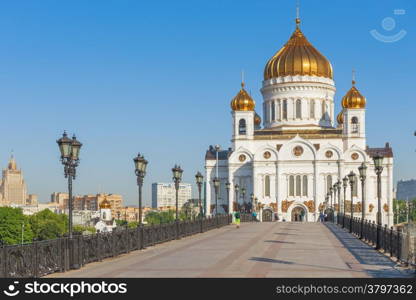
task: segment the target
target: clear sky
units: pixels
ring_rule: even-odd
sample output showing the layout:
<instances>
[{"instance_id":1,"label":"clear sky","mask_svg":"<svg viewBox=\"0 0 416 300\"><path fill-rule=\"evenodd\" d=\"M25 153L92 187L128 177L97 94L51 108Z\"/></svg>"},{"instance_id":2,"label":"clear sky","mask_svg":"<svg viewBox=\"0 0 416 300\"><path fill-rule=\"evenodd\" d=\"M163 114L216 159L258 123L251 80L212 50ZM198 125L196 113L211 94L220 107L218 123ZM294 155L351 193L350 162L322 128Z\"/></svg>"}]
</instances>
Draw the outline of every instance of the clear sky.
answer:
<instances>
[{"instance_id":1,"label":"clear sky","mask_svg":"<svg viewBox=\"0 0 416 300\"><path fill-rule=\"evenodd\" d=\"M64 129L75 133L83 145L74 192L80 194L103 192L123 194L126 204L137 204L136 182L132 158L140 151L149 160L148 173L145 179L144 196L150 201L152 181L171 181L171 168L178 162L184 170L184 180L193 183L196 170L203 170L205 149L211 144L219 144L226 149L230 145L231 129L230 100L239 90L241 69L245 71L246 86L257 102L257 111L262 114L260 89L264 64L289 38L294 29L296 0L250 1L100 1L34 1L0 1L0 97L1 105L0 130L1 134L0 165L4 169L13 148L19 167L23 169L29 192L38 194L41 202L49 201L50 193L67 190L56 142ZM388 141L393 147L395 158L395 181L415 177L416 137L412 136L415 129L416 1L392 0L317 1L301 0L302 29L308 39L332 62L337 89L336 112L340 110L340 99L350 87L352 68L356 69L357 88L367 97L367 140L371 147L383 146ZM391 38L405 29L406 35L396 42L388 43L376 39L369 32L374 29ZM394 9L403 9L402 14L395 14Z\"/></svg>"}]
</instances>

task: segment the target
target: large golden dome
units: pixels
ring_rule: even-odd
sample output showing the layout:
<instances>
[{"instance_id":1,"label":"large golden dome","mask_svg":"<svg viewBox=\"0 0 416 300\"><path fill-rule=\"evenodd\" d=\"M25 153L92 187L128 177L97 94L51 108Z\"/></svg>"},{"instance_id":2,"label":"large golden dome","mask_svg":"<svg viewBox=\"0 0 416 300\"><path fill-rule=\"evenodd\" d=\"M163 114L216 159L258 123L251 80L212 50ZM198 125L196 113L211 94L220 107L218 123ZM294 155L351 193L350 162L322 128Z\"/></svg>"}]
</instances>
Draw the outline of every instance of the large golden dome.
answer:
<instances>
[{"instance_id":1,"label":"large golden dome","mask_svg":"<svg viewBox=\"0 0 416 300\"><path fill-rule=\"evenodd\" d=\"M109 209L111 208L111 204L107 199L106 197L100 204L99 207L102 209Z\"/></svg>"},{"instance_id":2,"label":"large golden dome","mask_svg":"<svg viewBox=\"0 0 416 300\"><path fill-rule=\"evenodd\" d=\"M365 98L358 90L355 86L355 82L353 79L352 83L352 87L342 99L342 106L343 108L354 109L360 109L365 108L366 104L366 100Z\"/></svg>"},{"instance_id":3,"label":"large golden dome","mask_svg":"<svg viewBox=\"0 0 416 300\"><path fill-rule=\"evenodd\" d=\"M338 124L341 124L339 125L343 124L344 120L343 111L341 111L337 116L337 120Z\"/></svg>"},{"instance_id":4,"label":"large golden dome","mask_svg":"<svg viewBox=\"0 0 416 300\"><path fill-rule=\"evenodd\" d=\"M265 67L264 74L264 80L266 80L282 76L295 75L304 75L324 77L332 79L333 75L332 67L330 63L307 39L299 28L300 21L297 17L296 22L296 29L289 40L268 62Z\"/></svg>"},{"instance_id":5,"label":"large golden dome","mask_svg":"<svg viewBox=\"0 0 416 300\"><path fill-rule=\"evenodd\" d=\"M244 86L244 82L241 83L241 88L237 95L233 98L231 102L231 106L232 110L237 111L254 111L255 106L255 102L247 92L245 91Z\"/></svg>"},{"instance_id":6,"label":"large golden dome","mask_svg":"<svg viewBox=\"0 0 416 300\"><path fill-rule=\"evenodd\" d=\"M260 126L261 124L261 117L256 113L255 112L254 121L254 125L256 126Z\"/></svg>"}]
</instances>

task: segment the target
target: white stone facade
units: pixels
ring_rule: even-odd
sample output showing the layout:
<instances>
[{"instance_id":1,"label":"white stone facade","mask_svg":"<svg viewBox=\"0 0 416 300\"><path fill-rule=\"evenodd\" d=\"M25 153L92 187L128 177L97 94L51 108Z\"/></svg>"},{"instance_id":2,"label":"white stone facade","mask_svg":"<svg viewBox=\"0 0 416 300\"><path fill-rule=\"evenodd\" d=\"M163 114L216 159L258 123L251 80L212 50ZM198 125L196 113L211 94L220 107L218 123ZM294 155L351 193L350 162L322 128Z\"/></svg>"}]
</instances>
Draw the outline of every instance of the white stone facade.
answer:
<instances>
[{"instance_id":1,"label":"white stone facade","mask_svg":"<svg viewBox=\"0 0 416 300\"><path fill-rule=\"evenodd\" d=\"M292 212L304 211L303 221L318 221L319 213L329 205L325 201L329 187L352 171L357 175L357 184L353 193L353 203L362 205L362 192L358 168L363 161L368 166L365 192L365 201L364 210L366 219L375 221L377 209L377 181L372 157L377 153L384 155L381 183L382 223L392 227L393 223L392 201L393 197L393 159L392 150L388 144L383 148L369 148L366 143L365 120L365 109L349 108L343 110L343 125L336 126L334 107L335 84L332 79L314 76L284 76L263 81L263 128L255 130L253 121L255 111L232 111L233 131L231 147L227 150L219 150L217 166L216 151L212 146L207 152L205 162L207 185L206 184L207 214L215 213L215 194L213 182L218 167L218 176L221 181L218 200L218 212L235 209L234 201L242 205L241 187L245 188L245 203L251 202L251 193L261 204L261 211L272 210L279 220L294 221L297 217ZM245 119L246 128L242 134L239 129L240 119ZM349 184L346 190L346 200L351 201L351 189ZM361 217L361 210L357 207L353 216ZM235 187L236 183L240 187L236 198ZM227 182L231 183L228 196L226 186ZM344 198L344 192L341 186L341 203Z\"/></svg>"}]
</instances>

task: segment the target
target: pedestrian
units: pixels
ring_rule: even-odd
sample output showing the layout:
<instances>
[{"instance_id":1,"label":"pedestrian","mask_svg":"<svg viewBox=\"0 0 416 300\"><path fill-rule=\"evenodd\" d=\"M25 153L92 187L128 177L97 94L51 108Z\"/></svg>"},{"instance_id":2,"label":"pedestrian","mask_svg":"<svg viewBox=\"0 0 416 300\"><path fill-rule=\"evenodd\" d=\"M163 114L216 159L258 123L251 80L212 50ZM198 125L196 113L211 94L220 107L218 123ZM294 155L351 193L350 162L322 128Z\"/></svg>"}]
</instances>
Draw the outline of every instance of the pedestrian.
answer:
<instances>
[{"instance_id":1,"label":"pedestrian","mask_svg":"<svg viewBox=\"0 0 416 300\"><path fill-rule=\"evenodd\" d=\"M235 214L235 218L236 228L239 228L240 226L240 213L237 211Z\"/></svg>"},{"instance_id":2,"label":"pedestrian","mask_svg":"<svg viewBox=\"0 0 416 300\"><path fill-rule=\"evenodd\" d=\"M323 224L324 220L324 215L322 211L321 210L319 218L320 222L322 222Z\"/></svg>"}]
</instances>

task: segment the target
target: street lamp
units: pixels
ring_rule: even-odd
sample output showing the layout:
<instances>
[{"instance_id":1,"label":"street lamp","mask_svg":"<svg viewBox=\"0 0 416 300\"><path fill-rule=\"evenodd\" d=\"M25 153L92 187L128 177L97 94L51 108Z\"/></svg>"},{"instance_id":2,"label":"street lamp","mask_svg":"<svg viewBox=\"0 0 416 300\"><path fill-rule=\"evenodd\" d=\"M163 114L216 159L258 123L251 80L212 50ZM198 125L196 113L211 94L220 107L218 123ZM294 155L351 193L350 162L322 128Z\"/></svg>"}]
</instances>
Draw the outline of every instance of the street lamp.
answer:
<instances>
[{"instance_id":1,"label":"street lamp","mask_svg":"<svg viewBox=\"0 0 416 300\"><path fill-rule=\"evenodd\" d=\"M345 221L346 209L345 205L346 195L346 190L348 186L348 177L346 176L342 179L343 183L343 214L343 223L342 225L344 229L345 227Z\"/></svg>"},{"instance_id":2,"label":"street lamp","mask_svg":"<svg viewBox=\"0 0 416 300\"><path fill-rule=\"evenodd\" d=\"M203 214L202 207L202 202L201 193L203 181L203 175L198 171L196 175L195 175L197 187L198 187L198 193L199 197L198 197L200 212L200 216L202 220L202 212Z\"/></svg>"},{"instance_id":3,"label":"street lamp","mask_svg":"<svg viewBox=\"0 0 416 300\"><path fill-rule=\"evenodd\" d=\"M135 173L137 177L138 192L139 198L139 226L143 225L142 224L142 190L143 182L146 172L148 162L140 153L132 160L134 161L135 169Z\"/></svg>"},{"instance_id":4,"label":"street lamp","mask_svg":"<svg viewBox=\"0 0 416 300\"><path fill-rule=\"evenodd\" d=\"M176 228L177 240L179 237L179 227L178 208L178 197L179 185L181 181L183 171L180 166L175 164L174 168L172 168L173 180L175 184L176 196L176 205L175 203L176 208L175 213L175 218Z\"/></svg>"},{"instance_id":5,"label":"street lamp","mask_svg":"<svg viewBox=\"0 0 416 300\"><path fill-rule=\"evenodd\" d=\"M252 214L253 209L254 197L255 199L254 193L251 193L250 197L251 201L250 206L250 211Z\"/></svg>"},{"instance_id":6,"label":"street lamp","mask_svg":"<svg viewBox=\"0 0 416 300\"><path fill-rule=\"evenodd\" d=\"M238 199L239 185L237 184L234 185L235 193L235 199L236 209L238 212Z\"/></svg>"},{"instance_id":7,"label":"street lamp","mask_svg":"<svg viewBox=\"0 0 416 300\"><path fill-rule=\"evenodd\" d=\"M336 187L338 199L338 212L337 217L338 219L338 214L342 214L341 207L342 209L341 204L341 199L340 195L341 191L341 182L338 178L338 181L336 183Z\"/></svg>"},{"instance_id":8,"label":"street lamp","mask_svg":"<svg viewBox=\"0 0 416 300\"><path fill-rule=\"evenodd\" d=\"M362 211L361 224L360 237L362 240L363 236L363 231L365 215L365 210L366 206L365 199L365 187L366 173L367 167L363 161L362 164L358 168L360 176L362 193Z\"/></svg>"},{"instance_id":9,"label":"street lamp","mask_svg":"<svg viewBox=\"0 0 416 300\"><path fill-rule=\"evenodd\" d=\"M377 222L377 232L376 245L376 249L380 249L381 245L380 246L381 238L382 217L381 214L381 174L383 170L383 165L382 167L384 157L377 153L373 158L375 170L375 172L377 176L377 195L378 201Z\"/></svg>"},{"instance_id":10,"label":"street lamp","mask_svg":"<svg viewBox=\"0 0 416 300\"><path fill-rule=\"evenodd\" d=\"M69 217L69 238L71 239L73 235L73 219L72 212L73 208L72 189L72 182L76 177L76 168L79 163L79 154L82 144L78 141L74 134L72 139L68 138L67 134L64 130L63 136L57 141L61 155L61 162L64 166L64 172L65 178L68 178L68 183L69 199L68 203Z\"/></svg>"},{"instance_id":11,"label":"street lamp","mask_svg":"<svg viewBox=\"0 0 416 300\"><path fill-rule=\"evenodd\" d=\"M214 177L213 181L215 193L215 215L217 218L218 210L218 196L220 185L220 179L218 177Z\"/></svg>"},{"instance_id":12,"label":"street lamp","mask_svg":"<svg viewBox=\"0 0 416 300\"><path fill-rule=\"evenodd\" d=\"M246 208L245 197L246 189L247 188L243 187L241 188L241 192L243 200L244 211L246 214Z\"/></svg>"},{"instance_id":13,"label":"street lamp","mask_svg":"<svg viewBox=\"0 0 416 300\"><path fill-rule=\"evenodd\" d=\"M353 221L353 215L354 211L353 206L353 191L355 183L356 177L354 172L352 170L348 175L348 177L351 189L351 211L350 228L350 233L352 233Z\"/></svg>"},{"instance_id":14,"label":"street lamp","mask_svg":"<svg viewBox=\"0 0 416 300\"><path fill-rule=\"evenodd\" d=\"M228 180L225 184L226 189L227 193L227 214L231 213L230 212L230 200L229 202L230 198L230 192L231 184Z\"/></svg>"},{"instance_id":15,"label":"street lamp","mask_svg":"<svg viewBox=\"0 0 416 300\"><path fill-rule=\"evenodd\" d=\"M331 186L329 190L330 204L332 211L333 209L333 187Z\"/></svg>"}]
</instances>

